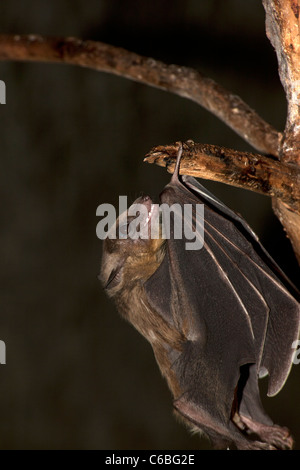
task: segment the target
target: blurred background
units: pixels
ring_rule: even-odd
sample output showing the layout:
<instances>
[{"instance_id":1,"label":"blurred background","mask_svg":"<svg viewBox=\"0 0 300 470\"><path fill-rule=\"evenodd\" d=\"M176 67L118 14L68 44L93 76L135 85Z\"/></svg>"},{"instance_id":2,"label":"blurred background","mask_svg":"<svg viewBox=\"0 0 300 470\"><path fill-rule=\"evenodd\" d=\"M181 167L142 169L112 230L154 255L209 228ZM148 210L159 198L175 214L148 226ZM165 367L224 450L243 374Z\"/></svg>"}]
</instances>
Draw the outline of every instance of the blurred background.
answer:
<instances>
[{"instance_id":1,"label":"blurred background","mask_svg":"<svg viewBox=\"0 0 300 470\"><path fill-rule=\"evenodd\" d=\"M96 207L103 202L118 205L118 195L127 195L130 202L143 193L156 197L170 178L164 169L143 163L144 156L153 146L187 139L251 151L249 146L216 118L192 102L122 78L72 66L0 62L0 79L6 82L7 104L0 107L1 172L0 177L0 257L1 261L0 336L7 346L7 365L0 366L0 449L210 449L207 440L191 435L172 415L171 396L160 374L149 345L133 328L120 318L113 304L107 299L97 278L100 266L102 242L96 238ZM284 127L286 112L285 98L278 78L275 54L265 35L264 12L260 0L241 2L237 0L153 0L149 2L134 0L54 0L50 2L9 0L0 4L0 32L71 36L102 41L171 63L190 66L200 70L240 96L268 121L280 130ZM231 207L243 215L279 264L299 286L299 271L289 243L271 209L271 199L217 183L203 182L206 186ZM299 368L295 366L285 387L277 397L263 400L274 421L290 427L300 450Z\"/></svg>"}]
</instances>

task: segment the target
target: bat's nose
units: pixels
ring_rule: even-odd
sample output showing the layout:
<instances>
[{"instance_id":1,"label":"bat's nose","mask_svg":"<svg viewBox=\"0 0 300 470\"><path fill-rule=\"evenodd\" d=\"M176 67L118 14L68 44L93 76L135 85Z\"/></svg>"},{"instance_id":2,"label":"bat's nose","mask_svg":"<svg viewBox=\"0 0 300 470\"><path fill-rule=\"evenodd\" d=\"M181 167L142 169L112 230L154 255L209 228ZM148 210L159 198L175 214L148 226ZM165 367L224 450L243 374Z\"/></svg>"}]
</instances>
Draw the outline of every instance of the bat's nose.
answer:
<instances>
[{"instance_id":1,"label":"bat's nose","mask_svg":"<svg viewBox=\"0 0 300 470\"><path fill-rule=\"evenodd\" d=\"M152 201L150 197L151 196L146 195L138 198L134 203L135 204L141 204L145 205L148 211L149 213L151 209L151 207Z\"/></svg>"},{"instance_id":2,"label":"bat's nose","mask_svg":"<svg viewBox=\"0 0 300 470\"><path fill-rule=\"evenodd\" d=\"M151 211L151 207L152 201L150 197L151 196L146 195L141 198L141 203L145 205L149 213Z\"/></svg>"}]
</instances>

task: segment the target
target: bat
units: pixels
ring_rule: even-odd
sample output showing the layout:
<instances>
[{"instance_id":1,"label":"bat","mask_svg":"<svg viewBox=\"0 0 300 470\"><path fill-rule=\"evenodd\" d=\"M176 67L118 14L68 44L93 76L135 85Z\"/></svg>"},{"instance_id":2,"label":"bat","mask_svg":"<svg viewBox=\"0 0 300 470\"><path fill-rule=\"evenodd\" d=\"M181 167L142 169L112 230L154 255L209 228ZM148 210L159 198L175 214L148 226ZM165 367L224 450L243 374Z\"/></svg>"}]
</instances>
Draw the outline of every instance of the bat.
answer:
<instances>
[{"instance_id":1,"label":"bat","mask_svg":"<svg viewBox=\"0 0 300 470\"><path fill-rule=\"evenodd\" d=\"M198 249L187 249L188 239L184 233L178 238L174 222L165 236L163 214L147 195L134 201L142 209L136 218L130 214L130 209L119 217L114 226L116 238L109 236L104 240L100 279L107 293L114 301L118 310L150 343L160 370L172 393L174 412L190 427L208 436L214 448L245 449L291 449L294 442L288 429L274 424L263 408L259 390L259 379L268 375L268 395L273 396L281 390L290 372L294 353L292 345L299 335L300 306L298 292L262 246L243 218L227 207L192 177L178 175L183 147L180 143L174 175L160 195L161 206L175 209L170 215L171 222L178 221L187 206L192 208L191 216L183 221L194 235ZM130 225L138 218L137 228L149 237L130 237ZM150 229L159 224L154 237ZM203 207L202 220L199 214L198 207Z\"/></svg>"}]
</instances>

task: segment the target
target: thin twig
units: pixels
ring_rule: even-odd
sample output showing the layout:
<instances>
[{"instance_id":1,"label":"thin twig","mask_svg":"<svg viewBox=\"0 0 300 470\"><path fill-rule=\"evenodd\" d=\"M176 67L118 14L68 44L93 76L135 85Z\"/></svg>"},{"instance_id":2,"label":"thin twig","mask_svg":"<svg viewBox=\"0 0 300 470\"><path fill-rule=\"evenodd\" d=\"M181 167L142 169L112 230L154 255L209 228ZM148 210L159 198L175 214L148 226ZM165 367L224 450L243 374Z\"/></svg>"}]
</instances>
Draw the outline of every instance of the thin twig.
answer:
<instances>
[{"instance_id":1,"label":"thin twig","mask_svg":"<svg viewBox=\"0 0 300 470\"><path fill-rule=\"evenodd\" d=\"M167 65L159 61L141 56L123 49L99 42L89 41L84 41L74 38L48 38L37 35L0 35L0 60L12 60L63 63L77 65L122 76L142 83L168 91L194 101L214 114L223 121L245 140L260 152L277 156L282 135L266 122L240 98L228 91L211 79L190 68L173 65Z\"/></svg>"},{"instance_id":2,"label":"thin twig","mask_svg":"<svg viewBox=\"0 0 300 470\"><path fill-rule=\"evenodd\" d=\"M181 174L189 175L217 181L257 192L266 195L279 198L300 214L300 171L292 166L284 164L263 155L233 150L213 145L195 143L192 141L188 141L183 144L183 155L181 160L180 171ZM170 173L173 173L177 154L178 144L175 143L170 145L154 147L146 156L145 161L149 163L154 163L160 166L165 166Z\"/></svg>"}]
</instances>

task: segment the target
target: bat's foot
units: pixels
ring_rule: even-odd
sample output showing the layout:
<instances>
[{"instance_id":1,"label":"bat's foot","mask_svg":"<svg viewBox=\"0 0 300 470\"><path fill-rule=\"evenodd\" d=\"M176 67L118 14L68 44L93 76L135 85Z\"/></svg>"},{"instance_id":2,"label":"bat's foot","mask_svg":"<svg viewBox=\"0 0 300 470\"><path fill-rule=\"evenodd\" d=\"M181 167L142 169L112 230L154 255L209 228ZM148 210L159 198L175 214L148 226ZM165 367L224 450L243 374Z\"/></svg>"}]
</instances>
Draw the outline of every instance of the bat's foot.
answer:
<instances>
[{"instance_id":1,"label":"bat's foot","mask_svg":"<svg viewBox=\"0 0 300 470\"><path fill-rule=\"evenodd\" d=\"M264 447L260 448L279 450L292 450L294 442L289 430L285 427L274 425L270 426L254 421L248 417L241 415L241 420L246 427L247 430L256 435L259 439L259 441L254 441L255 445L259 444L261 443Z\"/></svg>"},{"instance_id":2,"label":"bat's foot","mask_svg":"<svg viewBox=\"0 0 300 470\"><path fill-rule=\"evenodd\" d=\"M193 425L193 429L202 430L210 439L214 448L219 449L256 450L290 450L293 446L293 440L288 429L277 425L267 425L252 419L245 415L236 413L229 422L227 426L220 420L216 419L214 415L199 407L193 403L182 397L174 401L174 407L177 413L189 426Z\"/></svg>"}]
</instances>

